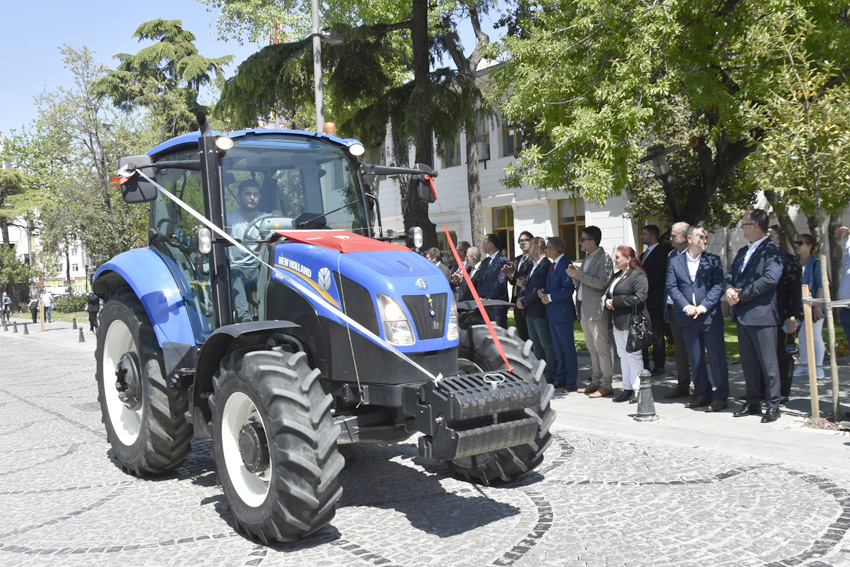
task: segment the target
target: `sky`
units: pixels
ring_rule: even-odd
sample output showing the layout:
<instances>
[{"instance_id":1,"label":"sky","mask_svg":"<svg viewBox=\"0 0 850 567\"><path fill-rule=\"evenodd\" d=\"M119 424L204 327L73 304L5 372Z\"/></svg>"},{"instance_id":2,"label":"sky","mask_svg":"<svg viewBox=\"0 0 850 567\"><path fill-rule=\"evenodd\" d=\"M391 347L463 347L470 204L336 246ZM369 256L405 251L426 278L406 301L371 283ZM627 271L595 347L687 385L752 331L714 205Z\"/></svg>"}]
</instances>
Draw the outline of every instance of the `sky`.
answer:
<instances>
[{"instance_id":1,"label":"sky","mask_svg":"<svg viewBox=\"0 0 850 567\"><path fill-rule=\"evenodd\" d=\"M111 57L118 53L135 53L151 42L140 43L130 36L142 22L157 18L182 20L183 27L196 35L196 46L202 56L211 58L234 54L234 61L224 69L227 77L234 75L239 63L260 49L262 45L240 44L234 39L224 41L219 39L214 25L219 11L209 12L207 6L195 0L56 0L4 0L0 16L0 84L0 131L7 136L31 123L37 117L37 108L33 97L71 83L71 75L64 67L59 48L64 44L80 50L84 45L93 51L95 61L114 69L118 62ZM471 29L461 29L461 38L466 46L472 39ZM495 34L489 29L491 41L497 39Z\"/></svg>"},{"instance_id":2,"label":"sky","mask_svg":"<svg viewBox=\"0 0 850 567\"><path fill-rule=\"evenodd\" d=\"M234 74L239 63L263 46L246 44L241 46L235 40L221 41L215 29L216 12L207 12L207 6L195 0L74 0L4 0L0 20L0 94L0 131L9 136L12 130L19 130L37 117L37 108L32 98L46 91L71 83L71 74L64 69L60 47L66 44L76 49L86 46L94 52L95 61L114 69L118 62L111 58L118 53L135 53L151 42L140 43L131 36L141 23L158 17L183 20L183 27L196 35L196 45L201 55L211 58L234 54L234 61L224 69L228 78Z\"/></svg>"}]
</instances>

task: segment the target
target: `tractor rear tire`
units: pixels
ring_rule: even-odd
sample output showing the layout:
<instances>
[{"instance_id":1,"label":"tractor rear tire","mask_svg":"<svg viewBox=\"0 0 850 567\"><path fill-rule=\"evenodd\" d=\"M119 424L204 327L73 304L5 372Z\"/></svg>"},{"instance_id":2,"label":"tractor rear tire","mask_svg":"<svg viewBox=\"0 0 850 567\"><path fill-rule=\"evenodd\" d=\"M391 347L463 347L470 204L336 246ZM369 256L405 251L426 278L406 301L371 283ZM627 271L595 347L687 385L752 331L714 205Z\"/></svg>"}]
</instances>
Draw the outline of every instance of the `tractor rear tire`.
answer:
<instances>
[{"instance_id":1,"label":"tractor rear tire","mask_svg":"<svg viewBox=\"0 0 850 567\"><path fill-rule=\"evenodd\" d=\"M225 496L237 527L265 544L295 541L321 529L334 517L336 503L343 493L338 477L345 463L337 448L338 429L331 414L332 397L323 391L317 369L311 369L304 352L288 353L277 349L261 350L243 349L226 356L213 379L214 393L210 400L215 461Z\"/></svg>"},{"instance_id":2,"label":"tractor rear tire","mask_svg":"<svg viewBox=\"0 0 850 567\"><path fill-rule=\"evenodd\" d=\"M190 452L193 430L184 415L188 408L188 398L186 392L170 388L166 381L162 354L149 319L141 303L129 287L122 287L115 291L105 303L97 336L96 359L96 376L98 387L98 397L107 434L107 438L122 469L139 477L166 473L178 467ZM125 367L132 366L131 377L124 377L123 388L130 401L130 406L121 399L116 368L123 361Z\"/></svg>"},{"instance_id":3,"label":"tractor rear tire","mask_svg":"<svg viewBox=\"0 0 850 567\"><path fill-rule=\"evenodd\" d=\"M545 364L535 358L531 351L532 345L530 341L523 342L516 334L516 328L505 329L494 326L507 358L513 368L513 373L540 387L541 391L541 402L539 407L526 409L526 414L539 420L538 432L535 441L512 447L447 462L452 475L463 480L486 485L511 482L538 466L542 461L544 452L551 442L550 428L556 414L549 404L555 389L542 378ZM461 331L459 350L459 372L464 373L505 370L505 364L486 325L476 325Z\"/></svg>"}]
</instances>

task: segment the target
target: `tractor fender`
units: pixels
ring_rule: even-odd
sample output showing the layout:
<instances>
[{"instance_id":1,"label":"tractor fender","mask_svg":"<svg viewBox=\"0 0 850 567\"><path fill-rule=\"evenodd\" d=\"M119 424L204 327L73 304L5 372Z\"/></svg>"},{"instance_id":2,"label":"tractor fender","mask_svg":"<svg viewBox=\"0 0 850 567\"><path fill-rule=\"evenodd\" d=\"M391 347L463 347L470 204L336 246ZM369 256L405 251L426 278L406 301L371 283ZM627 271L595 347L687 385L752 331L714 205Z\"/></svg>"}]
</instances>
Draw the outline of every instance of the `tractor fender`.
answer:
<instances>
[{"instance_id":1,"label":"tractor fender","mask_svg":"<svg viewBox=\"0 0 850 567\"><path fill-rule=\"evenodd\" d=\"M297 324L287 321L257 321L233 324L218 328L210 335L199 350L192 391L193 423L196 439L208 439L211 435L208 424L212 417L208 399L213 390L213 375L219 370L221 361L234 350L245 347L268 348L268 338L273 335L286 335L293 329L298 328Z\"/></svg>"},{"instance_id":2,"label":"tractor fender","mask_svg":"<svg viewBox=\"0 0 850 567\"><path fill-rule=\"evenodd\" d=\"M151 322L158 342L160 346L167 342L196 344L192 323L182 295L174 276L162 258L155 252L148 248L130 250L120 254L100 266L93 279L93 287L96 294L105 298L116 288L129 285L142 304Z\"/></svg>"}]
</instances>

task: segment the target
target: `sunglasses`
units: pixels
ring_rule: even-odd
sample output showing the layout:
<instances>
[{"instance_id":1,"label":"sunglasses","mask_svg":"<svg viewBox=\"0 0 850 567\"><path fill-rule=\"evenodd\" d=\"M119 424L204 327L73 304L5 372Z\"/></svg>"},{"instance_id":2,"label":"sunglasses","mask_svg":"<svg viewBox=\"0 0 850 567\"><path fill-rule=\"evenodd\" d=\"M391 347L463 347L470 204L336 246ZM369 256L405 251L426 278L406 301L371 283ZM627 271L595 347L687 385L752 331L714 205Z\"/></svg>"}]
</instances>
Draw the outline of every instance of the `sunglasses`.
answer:
<instances>
[{"instance_id":1,"label":"sunglasses","mask_svg":"<svg viewBox=\"0 0 850 567\"><path fill-rule=\"evenodd\" d=\"M804 242L806 241L800 240L795 240L794 243L794 245L801 246L808 243Z\"/></svg>"}]
</instances>

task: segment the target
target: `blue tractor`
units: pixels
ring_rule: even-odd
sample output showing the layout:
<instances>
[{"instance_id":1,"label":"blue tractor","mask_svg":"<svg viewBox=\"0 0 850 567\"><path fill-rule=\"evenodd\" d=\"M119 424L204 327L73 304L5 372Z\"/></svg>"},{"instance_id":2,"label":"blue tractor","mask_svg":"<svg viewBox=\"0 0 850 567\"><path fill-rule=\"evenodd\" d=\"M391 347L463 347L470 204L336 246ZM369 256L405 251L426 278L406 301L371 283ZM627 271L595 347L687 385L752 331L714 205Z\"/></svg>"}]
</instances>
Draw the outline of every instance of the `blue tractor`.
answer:
<instances>
[{"instance_id":1,"label":"blue tractor","mask_svg":"<svg viewBox=\"0 0 850 567\"><path fill-rule=\"evenodd\" d=\"M423 199L432 200L427 167L397 168L360 164L363 148L357 141L320 133L279 130L247 130L223 134L213 132L199 114L200 131L169 140L145 154L120 160L121 189L125 202L149 204L149 247L124 252L99 267L94 280L94 291L105 300L96 349L98 395L109 443L120 466L131 475L150 476L171 472L188 457L191 440L211 441L219 479L237 527L262 542L297 540L322 528L331 520L342 489L338 478L344 462L337 445L363 442L392 444L417 436L421 456L446 462L454 476L478 483L508 483L538 465L550 440L552 388L542 380L542 365L512 330L497 329L498 342L484 325L458 326L456 302L447 278L425 257L383 236L377 199L367 182L375 175L409 175L421 182Z\"/></svg>"}]
</instances>

